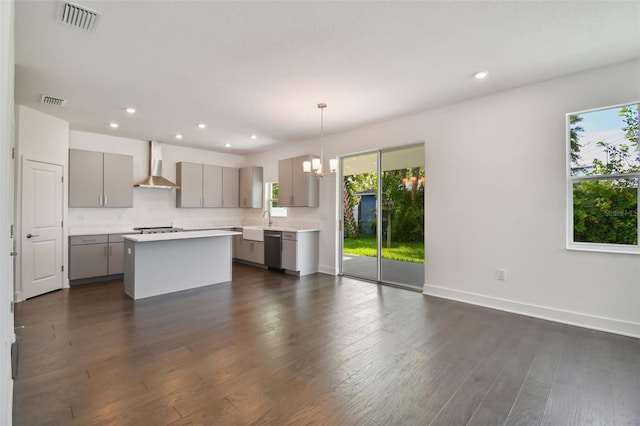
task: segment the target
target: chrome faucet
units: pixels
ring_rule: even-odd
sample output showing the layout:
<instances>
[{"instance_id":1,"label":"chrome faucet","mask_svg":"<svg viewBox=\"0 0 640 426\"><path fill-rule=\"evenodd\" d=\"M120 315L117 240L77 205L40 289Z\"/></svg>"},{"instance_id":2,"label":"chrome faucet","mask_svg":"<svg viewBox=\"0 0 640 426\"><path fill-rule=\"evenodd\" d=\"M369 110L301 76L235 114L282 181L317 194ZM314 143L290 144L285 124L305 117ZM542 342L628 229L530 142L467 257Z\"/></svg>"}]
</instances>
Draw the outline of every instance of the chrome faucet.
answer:
<instances>
[{"instance_id":1,"label":"chrome faucet","mask_svg":"<svg viewBox=\"0 0 640 426\"><path fill-rule=\"evenodd\" d=\"M262 217L264 218L265 216L266 215L268 219L268 226L271 227L272 225L272 221L270 213L268 210L265 210L263 213Z\"/></svg>"}]
</instances>

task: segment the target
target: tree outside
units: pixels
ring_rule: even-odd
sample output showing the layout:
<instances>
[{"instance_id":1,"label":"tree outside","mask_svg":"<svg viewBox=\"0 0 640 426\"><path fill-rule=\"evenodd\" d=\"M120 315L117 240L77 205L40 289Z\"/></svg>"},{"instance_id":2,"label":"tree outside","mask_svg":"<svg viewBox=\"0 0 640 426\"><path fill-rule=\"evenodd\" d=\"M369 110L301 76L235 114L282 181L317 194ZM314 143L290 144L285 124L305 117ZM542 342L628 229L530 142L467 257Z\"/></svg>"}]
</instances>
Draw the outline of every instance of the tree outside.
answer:
<instances>
[{"instance_id":1,"label":"tree outside","mask_svg":"<svg viewBox=\"0 0 640 426\"><path fill-rule=\"evenodd\" d=\"M573 177L573 209L574 241L609 244L638 245L638 173L640 173L640 148L638 142L638 104L616 108L621 128L602 133L603 139L599 140L587 137L585 129L591 122L602 121L606 111L597 116L587 113L569 116L571 173ZM606 135L612 136L605 140ZM594 180L595 176L602 177ZM599 135L598 131L592 134Z\"/></svg>"},{"instance_id":2,"label":"tree outside","mask_svg":"<svg viewBox=\"0 0 640 426\"><path fill-rule=\"evenodd\" d=\"M424 263L424 167L417 167L382 172L382 258L418 263ZM376 229L376 216L374 211L365 216L361 210L358 217L371 217L371 219L358 221L353 214L355 205L361 207L361 197L355 194L377 189L377 176L373 173L361 173L363 174L344 176L344 213L345 232L344 253L376 257L376 235L371 236L365 229Z\"/></svg>"}]
</instances>

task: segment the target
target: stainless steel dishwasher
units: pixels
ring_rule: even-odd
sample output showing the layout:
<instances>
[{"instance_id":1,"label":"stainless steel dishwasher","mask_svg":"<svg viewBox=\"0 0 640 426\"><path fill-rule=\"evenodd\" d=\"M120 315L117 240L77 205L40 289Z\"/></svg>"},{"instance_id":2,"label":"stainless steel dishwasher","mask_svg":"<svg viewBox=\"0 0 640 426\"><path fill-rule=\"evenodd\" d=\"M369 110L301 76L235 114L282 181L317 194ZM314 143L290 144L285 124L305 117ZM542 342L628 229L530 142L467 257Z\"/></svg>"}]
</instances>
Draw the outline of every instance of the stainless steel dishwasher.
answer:
<instances>
[{"instance_id":1,"label":"stainless steel dishwasher","mask_svg":"<svg viewBox=\"0 0 640 426\"><path fill-rule=\"evenodd\" d=\"M268 268L278 269L278 270L282 269L281 254L281 250L282 234L280 231L264 230L264 253L265 263Z\"/></svg>"}]
</instances>

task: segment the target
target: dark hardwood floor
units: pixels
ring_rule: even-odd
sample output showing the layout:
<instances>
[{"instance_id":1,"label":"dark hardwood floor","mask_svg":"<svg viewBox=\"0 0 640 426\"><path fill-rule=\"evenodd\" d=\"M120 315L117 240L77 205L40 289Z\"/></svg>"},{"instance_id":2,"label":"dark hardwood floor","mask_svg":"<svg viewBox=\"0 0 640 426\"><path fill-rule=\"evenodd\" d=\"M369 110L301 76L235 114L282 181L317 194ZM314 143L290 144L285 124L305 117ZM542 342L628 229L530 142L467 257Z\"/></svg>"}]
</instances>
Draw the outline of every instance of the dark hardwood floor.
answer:
<instances>
[{"instance_id":1,"label":"dark hardwood floor","mask_svg":"<svg viewBox=\"0 0 640 426\"><path fill-rule=\"evenodd\" d=\"M324 424L329 425L591 425L640 425L640 340L568 326L426 296L414 292L320 274L299 278L235 264L233 282L133 302L123 294L122 281L81 286L41 296L16 305L16 322L19 345L19 373L14 385L14 425L181 425L185 424L246 425Z\"/></svg>"}]
</instances>

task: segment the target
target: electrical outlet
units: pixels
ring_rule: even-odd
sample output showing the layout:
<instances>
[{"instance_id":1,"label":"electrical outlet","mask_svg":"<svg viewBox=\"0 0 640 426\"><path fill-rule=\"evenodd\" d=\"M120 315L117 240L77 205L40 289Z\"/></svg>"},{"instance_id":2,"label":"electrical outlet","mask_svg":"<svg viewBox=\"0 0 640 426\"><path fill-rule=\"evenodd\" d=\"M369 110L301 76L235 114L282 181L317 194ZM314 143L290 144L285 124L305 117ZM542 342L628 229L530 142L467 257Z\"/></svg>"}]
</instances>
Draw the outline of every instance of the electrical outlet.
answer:
<instances>
[{"instance_id":1,"label":"electrical outlet","mask_svg":"<svg viewBox=\"0 0 640 426\"><path fill-rule=\"evenodd\" d=\"M504 269L496 269L496 278L497 280L506 281L506 270Z\"/></svg>"}]
</instances>

